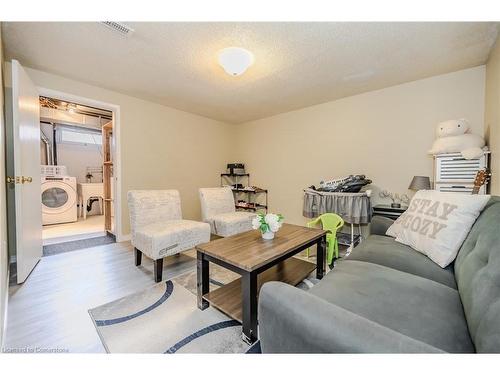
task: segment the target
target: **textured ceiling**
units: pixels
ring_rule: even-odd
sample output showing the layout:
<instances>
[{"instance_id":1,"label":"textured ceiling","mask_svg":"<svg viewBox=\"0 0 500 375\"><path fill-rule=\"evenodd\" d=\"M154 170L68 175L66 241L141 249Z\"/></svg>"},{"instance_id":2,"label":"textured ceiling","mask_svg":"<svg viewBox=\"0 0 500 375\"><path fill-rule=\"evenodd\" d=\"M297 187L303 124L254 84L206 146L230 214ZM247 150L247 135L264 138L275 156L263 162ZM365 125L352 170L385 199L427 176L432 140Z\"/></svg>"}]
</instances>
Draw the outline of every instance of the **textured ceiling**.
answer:
<instances>
[{"instance_id":1,"label":"textured ceiling","mask_svg":"<svg viewBox=\"0 0 500 375\"><path fill-rule=\"evenodd\" d=\"M131 23L125 23L136 30L131 36L124 37L98 23L2 23L6 59L16 58L24 65L212 118L232 123L240 123L388 86L484 64L497 35L497 24L489 23ZM244 75L237 77L228 76L217 63L217 51L228 46L242 46L255 54L255 62Z\"/></svg>"}]
</instances>

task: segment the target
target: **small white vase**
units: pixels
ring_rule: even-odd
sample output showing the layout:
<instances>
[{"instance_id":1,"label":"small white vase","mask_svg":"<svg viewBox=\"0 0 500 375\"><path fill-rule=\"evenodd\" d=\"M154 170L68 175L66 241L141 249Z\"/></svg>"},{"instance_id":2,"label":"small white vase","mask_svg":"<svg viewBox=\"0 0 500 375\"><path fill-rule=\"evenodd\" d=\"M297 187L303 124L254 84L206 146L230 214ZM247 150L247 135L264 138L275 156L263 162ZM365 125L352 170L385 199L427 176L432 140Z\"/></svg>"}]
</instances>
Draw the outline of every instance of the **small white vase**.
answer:
<instances>
[{"instance_id":1,"label":"small white vase","mask_svg":"<svg viewBox=\"0 0 500 375\"><path fill-rule=\"evenodd\" d=\"M272 240L274 238L275 234L275 233L271 231L267 231L262 233L262 238L265 240Z\"/></svg>"}]
</instances>

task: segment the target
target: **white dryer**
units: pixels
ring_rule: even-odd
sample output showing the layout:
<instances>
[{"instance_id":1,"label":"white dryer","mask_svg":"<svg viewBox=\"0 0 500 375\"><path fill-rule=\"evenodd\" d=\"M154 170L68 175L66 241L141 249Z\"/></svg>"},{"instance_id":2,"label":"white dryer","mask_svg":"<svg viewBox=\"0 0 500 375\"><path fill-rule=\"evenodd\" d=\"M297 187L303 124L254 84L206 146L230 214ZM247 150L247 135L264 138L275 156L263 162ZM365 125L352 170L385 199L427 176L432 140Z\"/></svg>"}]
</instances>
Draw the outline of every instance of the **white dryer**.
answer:
<instances>
[{"instance_id":1,"label":"white dryer","mask_svg":"<svg viewBox=\"0 0 500 375\"><path fill-rule=\"evenodd\" d=\"M62 176L42 176L41 181L42 215L42 221L43 225L73 222L77 222L77 186L76 177Z\"/></svg>"}]
</instances>

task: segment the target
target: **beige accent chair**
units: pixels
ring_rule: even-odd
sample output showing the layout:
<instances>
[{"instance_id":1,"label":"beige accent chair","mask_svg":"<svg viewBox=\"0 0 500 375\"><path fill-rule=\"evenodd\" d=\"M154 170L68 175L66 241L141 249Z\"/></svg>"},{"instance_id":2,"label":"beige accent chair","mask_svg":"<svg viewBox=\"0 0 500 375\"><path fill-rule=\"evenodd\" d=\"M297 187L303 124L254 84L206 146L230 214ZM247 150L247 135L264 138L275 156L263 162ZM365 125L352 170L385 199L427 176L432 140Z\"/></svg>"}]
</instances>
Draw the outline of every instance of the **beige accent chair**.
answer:
<instances>
[{"instance_id":1,"label":"beige accent chair","mask_svg":"<svg viewBox=\"0 0 500 375\"><path fill-rule=\"evenodd\" d=\"M135 265L140 266L143 253L154 261L154 273L156 282L161 282L162 276L163 258L194 247L199 244L210 242L210 226L206 223L182 219L180 196L178 190L134 190L128 192L128 203L132 236L132 244L135 249Z\"/></svg>"},{"instance_id":2,"label":"beige accent chair","mask_svg":"<svg viewBox=\"0 0 500 375\"><path fill-rule=\"evenodd\" d=\"M227 187L219 188L200 188L199 193L201 205L202 219L205 223L210 224L211 232L219 236L226 237L247 231L252 230L252 219L256 216L255 213L236 211L234 197L231 188Z\"/></svg>"}]
</instances>

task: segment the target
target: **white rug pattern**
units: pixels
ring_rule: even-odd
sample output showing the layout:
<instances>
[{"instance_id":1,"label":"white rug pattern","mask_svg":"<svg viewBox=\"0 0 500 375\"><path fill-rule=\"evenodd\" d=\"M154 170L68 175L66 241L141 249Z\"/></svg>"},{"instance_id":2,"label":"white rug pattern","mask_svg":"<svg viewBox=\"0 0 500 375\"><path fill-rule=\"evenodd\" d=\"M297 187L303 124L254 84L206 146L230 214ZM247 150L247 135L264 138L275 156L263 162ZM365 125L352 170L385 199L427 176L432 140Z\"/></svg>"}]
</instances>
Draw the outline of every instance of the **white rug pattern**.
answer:
<instances>
[{"instance_id":1,"label":"white rug pattern","mask_svg":"<svg viewBox=\"0 0 500 375\"><path fill-rule=\"evenodd\" d=\"M167 281L145 290L95 308L89 311L105 349L109 353L245 353L249 347L241 338L241 325L212 307L202 311L197 308L196 297L181 285L171 281Z\"/></svg>"},{"instance_id":2,"label":"white rug pattern","mask_svg":"<svg viewBox=\"0 0 500 375\"><path fill-rule=\"evenodd\" d=\"M171 280L163 282L144 290L89 310L90 315L107 353L246 353L250 347L241 339L241 325L212 306L202 311L197 308L196 295L196 270L192 270ZM210 268L210 287L212 291L240 276L224 268L215 266ZM318 282L314 271L296 287L307 291Z\"/></svg>"}]
</instances>

